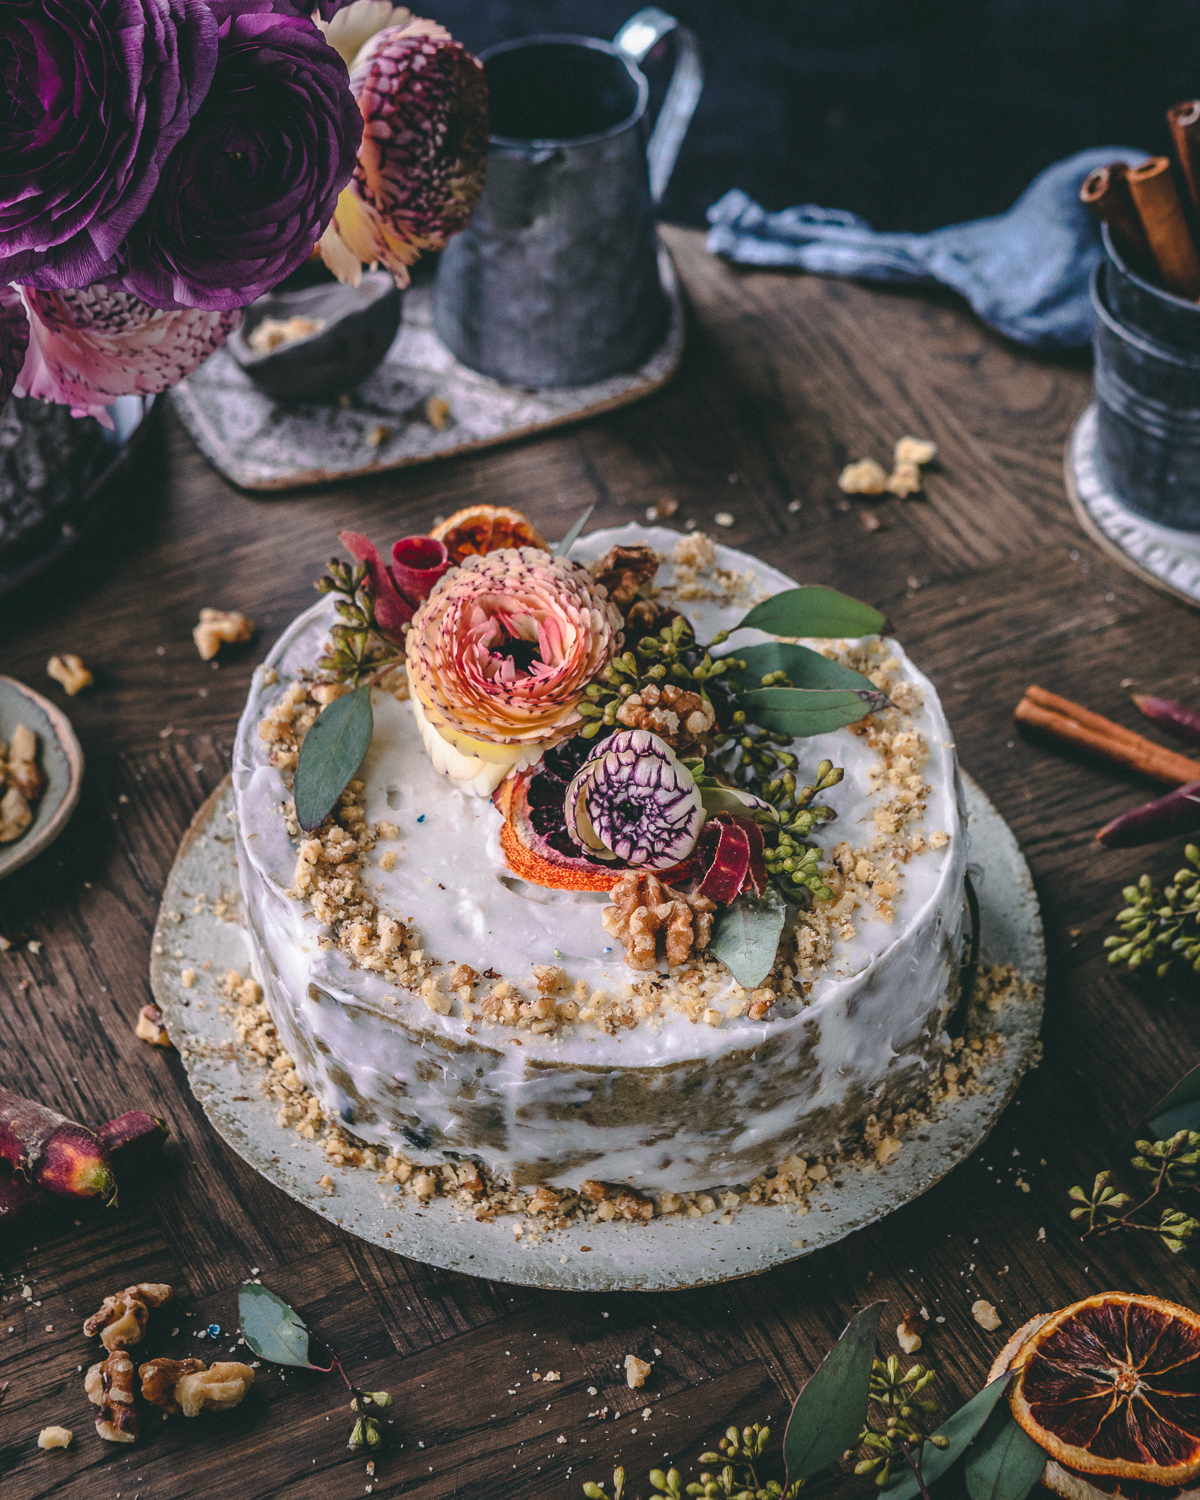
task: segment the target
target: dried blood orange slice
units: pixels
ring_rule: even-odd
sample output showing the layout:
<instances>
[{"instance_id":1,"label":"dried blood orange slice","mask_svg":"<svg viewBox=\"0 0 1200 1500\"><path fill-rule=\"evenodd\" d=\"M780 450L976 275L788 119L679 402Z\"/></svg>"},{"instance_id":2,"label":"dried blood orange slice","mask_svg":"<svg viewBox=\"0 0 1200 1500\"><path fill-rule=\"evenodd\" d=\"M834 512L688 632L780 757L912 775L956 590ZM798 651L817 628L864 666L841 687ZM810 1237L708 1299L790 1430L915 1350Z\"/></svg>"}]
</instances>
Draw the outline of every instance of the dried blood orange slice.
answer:
<instances>
[{"instance_id":1,"label":"dried blood orange slice","mask_svg":"<svg viewBox=\"0 0 1200 1500\"><path fill-rule=\"evenodd\" d=\"M468 556L487 553L504 548L527 546L549 551L549 546L523 514L515 509L479 504L459 510L430 532L431 538L443 542L452 563L459 564Z\"/></svg>"},{"instance_id":2,"label":"dried blood orange slice","mask_svg":"<svg viewBox=\"0 0 1200 1500\"><path fill-rule=\"evenodd\" d=\"M1012 1358L1009 1400L1016 1421L1056 1463L1082 1476L1106 1476L1162 1487L1183 1485L1200 1474L1200 1316L1184 1307L1153 1297L1105 1292L1066 1307L1036 1326Z\"/></svg>"}]
</instances>

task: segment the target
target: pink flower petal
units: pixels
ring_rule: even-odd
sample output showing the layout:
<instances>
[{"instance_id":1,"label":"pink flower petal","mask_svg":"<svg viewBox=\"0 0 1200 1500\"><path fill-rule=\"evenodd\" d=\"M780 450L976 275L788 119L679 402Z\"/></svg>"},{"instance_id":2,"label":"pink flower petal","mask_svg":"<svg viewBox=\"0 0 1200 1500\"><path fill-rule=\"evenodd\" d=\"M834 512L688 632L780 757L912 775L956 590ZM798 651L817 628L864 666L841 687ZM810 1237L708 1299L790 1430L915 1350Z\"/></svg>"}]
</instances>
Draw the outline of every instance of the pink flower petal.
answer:
<instances>
[{"instance_id":1,"label":"pink flower petal","mask_svg":"<svg viewBox=\"0 0 1200 1500\"><path fill-rule=\"evenodd\" d=\"M348 530L339 531L339 539L357 561L367 564L374 597L375 620L382 634L394 643L399 644L403 638L403 628L413 619L413 609L398 590L388 569L383 563L374 544L362 534Z\"/></svg>"}]
</instances>

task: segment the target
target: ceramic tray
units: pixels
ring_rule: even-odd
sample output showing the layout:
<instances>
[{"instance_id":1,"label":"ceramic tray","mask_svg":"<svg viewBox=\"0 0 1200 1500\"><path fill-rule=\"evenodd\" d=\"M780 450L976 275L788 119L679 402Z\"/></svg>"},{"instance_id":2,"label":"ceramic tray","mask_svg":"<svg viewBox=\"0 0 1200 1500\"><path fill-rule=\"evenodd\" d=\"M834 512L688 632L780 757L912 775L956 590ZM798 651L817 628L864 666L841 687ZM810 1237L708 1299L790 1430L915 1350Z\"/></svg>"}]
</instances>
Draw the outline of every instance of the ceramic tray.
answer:
<instances>
[{"instance_id":1,"label":"ceramic tray","mask_svg":"<svg viewBox=\"0 0 1200 1500\"><path fill-rule=\"evenodd\" d=\"M746 1276L826 1247L918 1197L975 1150L985 1138L1034 1058L1042 1012L1044 953L1039 909L1028 869L1010 830L976 785L965 777L973 876L981 911L982 958L1013 965L1035 988L1035 999L1012 1001L977 1021L1006 1038L1002 1054L986 1065L980 1079L989 1090L958 1101L905 1143L885 1168L843 1168L838 1189L826 1184L814 1191L805 1217L784 1205L743 1205L729 1223L667 1216L642 1224L599 1223L514 1241L512 1216L477 1223L450 1199L435 1199L423 1207L376 1182L376 1174L359 1168L336 1171L335 1194L328 1197L316 1181L330 1170L322 1147L277 1124L277 1103L264 1099L258 1086L265 1070L235 1060L230 1019L219 1013L212 976L250 967L249 941L237 915L238 880L233 845L233 795L228 779L198 812L169 876L154 937L151 980L170 1035L182 1052L193 1091L216 1129L239 1154L281 1190L331 1221L374 1244L432 1264L498 1280L564 1290L676 1290ZM185 990L179 977L186 968L205 974L200 984ZM213 902L223 896L229 907L221 918L212 915Z\"/></svg>"},{"instance_id":2,"label":"ceramic tray","mask_svg":"<svg viewBox=\"0 0 1200 1500\"><path fill-rule=\"evenodd\" d=\"M661 346L639 370L579 388L528 390L506 386L459 363L433 332L433 287L417 285L405 292L400 331L382 365L339 402L282 407L256 388L227 350L219 350L170 393L175 408L204 456L233 484L253 492L289 489L401 468L506 442L638 401L666 384L679 364L684 342L684 315L679 283L668 252L659 246L660 276L670 304L669 330ZM429 424L424 407L431 396L449 403L449 421L440 431Z\"/></svg>"}]
</instances>

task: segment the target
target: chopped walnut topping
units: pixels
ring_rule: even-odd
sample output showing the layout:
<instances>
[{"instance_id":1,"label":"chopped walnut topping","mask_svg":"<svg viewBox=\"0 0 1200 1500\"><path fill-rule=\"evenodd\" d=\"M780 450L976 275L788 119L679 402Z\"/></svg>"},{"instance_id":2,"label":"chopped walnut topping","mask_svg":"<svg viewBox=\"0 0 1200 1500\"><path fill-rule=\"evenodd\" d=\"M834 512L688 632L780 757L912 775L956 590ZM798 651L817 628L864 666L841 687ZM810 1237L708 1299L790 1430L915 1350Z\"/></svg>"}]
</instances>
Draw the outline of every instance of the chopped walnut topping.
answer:
<instances>
[{"instance_id":1,"label":"chopped walnut topping","mask_svg":"<svg viewBox=\"0 0 1200 1500\"><path fill-rule=\"evenodd\" d=\"M658 736L678 752L685 753L695 748L714 727L715 711L712 703L694 692L682 689L676 684L666 684L660 688L651 682L624 700L616 712L617 721L628 728L644 729Z\"/></svg>"},{"instance_id":2,"label":"chopped walnut topping","mask_svg":"<svg viewBox=\"0 0 1200 1500\"><path fill-rule=\"evenodd\" d=\"M71 653L51 656L47 664L47 675L60 684L69 696L74 696L94 684L94 676L86 667L79 656Z\"/></svg>"},{"instance_id":3,"label":"chopped walnut topping","mask_svg":"<svg viewBox=\"0 0 1200 1500\"><path fill-rule=\"evenodd\" d=\"M98 1434L106 1441L132 1443L139 1437L139 1420L134 1404L134 1366L127 1353L118 1348L104 1360L93 1365L85 1376L85 1391L90 1401L101 1409L95 1423Z\"/></svg>"},{"instance_id":4,"label":"chopped walnut topping","mask_svg":"<svg viewBox=\"0 0 1200 1500\"><path fill-rule=\"evenodd\" d=\"M657 966L657 933L663 931L668 965L676 967L686 962L693 952L703 950L710 939L715 903L704 897L688 895L665 885L654 875L631 871L623 875L611 889L612 905L603 908L602 921L605 930L623 943L627 965L635 969L649 969Z\"/></svg>"},{"instance_id":5,"label":"chopped walnut topping","mask_svg":"<svg viewBox=\"0 0 1200 1500\"><path fill-rule=\"evenodd\" d=\"M193 638L202 660L210 660L217 655L222 644L250 641L254 632L254 623L240 612L221 611L210 608L202 608L198 625L193 630Z\"/></svg>"},{"instance_id":6,"label":"chopped walnut topping","mask_svg":"<svg viewBox=\"0 0 1200 1500\"><path fill-rule=\"evenodd\" d=\"M141 1283L106 1297L99 1310L85 1321L83 1328L84 1336L89 1338L99 1334L102 1344L109 1353L130 1348L141 1342L144 1336L150 1310L160 1307L170 1301L174 1290L167 1284Z\"/></svg>"},{"instance_id":7,"label":"chopped walnut topping","mask_svg":"<svg viewBox=\"0 0 1200 1500\"><path fill-rule=\"evenodd\" d=\"M653 1201L626 1186L589 1179L580 1184L580 1196L584 1198L610 1208L612 1212L600 1214L602 1218L611 1219L618 1216L627 1220L648 1219L653 1216Z\"/></svg>"},{"instance_id":8,"label":"chopped walnut topping","mask_svg":"<svg viewBox=\"0 0 1200 1500\"><path fill-rule=\"evenodd\" d=\"M588 566L593 578L607 589L610 598L623 613L633 604L639 593L655 577L661 562L660 555L647 545L639 544L629 547L617 545L610 548L604 556Z\"/></svg>"}]
</instances>

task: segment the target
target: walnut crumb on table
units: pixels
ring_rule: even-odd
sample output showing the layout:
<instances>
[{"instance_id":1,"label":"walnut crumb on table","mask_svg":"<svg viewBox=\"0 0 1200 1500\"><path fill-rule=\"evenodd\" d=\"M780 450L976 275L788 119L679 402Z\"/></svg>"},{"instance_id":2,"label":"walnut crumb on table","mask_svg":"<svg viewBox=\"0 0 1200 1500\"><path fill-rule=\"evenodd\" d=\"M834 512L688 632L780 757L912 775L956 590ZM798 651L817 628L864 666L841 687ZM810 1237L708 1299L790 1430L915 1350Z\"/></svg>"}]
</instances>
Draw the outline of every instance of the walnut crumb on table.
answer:
<instances>
[{"instance_id":1,"label":"walnut crumb on table","mask_svg":"<svg viewBox=\"0 0 1200 1500\"><path fill-rule=\"evenodd\" d=\"M47 675L60 684L69 696L74 696L94 684L94 676L78 655L67 653L52 656L47 663Z\"/></svg>"},{"instance_id":2,"label":"walnut crumb on table","mask_svg":"<svg viewBox=\"0 0 1200 1500\"><path fill-rule=\"evenodd\" d=\"M55 1424L42 1429L37 1440L38 1447L43 1450L64 1449L70 1445L73 1439L73 1432L69 1429Z\"/></svg>"},{"instance_id":3,"label":"walnut crumb on table","mask_svg":"<svg viewBox=\"0 0 1200 1500\"><path fill-rule=\"evenodd\" d=\"M993 1331L1000 1327L1001 1319L994 1305L984 1299L978 1299L972 1305L971 1312L976 1322L987 1331Z\"/></svg>"},{"instance_id":4,"label":"walnut crumb on table","mask_svg":"<svg viewBox=\"0 0 1200 1500\"><path fill-rule=\"evenodd\" d=\"M633 1354L626 1354L624 1362L627 1386L631 1389L637 1389L643 1386L653 1367L653 1363L641 1359Z\"/></svg>"},{"instance_id":5,"label":"walnut crumb on table","mask_svg":"<svg viewBox=\"0 0 1200 1500\"><path fill-rule=\"evenodd\" d=\"M210 660L217 655L222 644L244 642L250 640L254 633L254 623L247 617L239 612L222 611L209 608L202 608L198 625L193 630L193 638L202 660Z\"/></svg>"}]
</instances>

